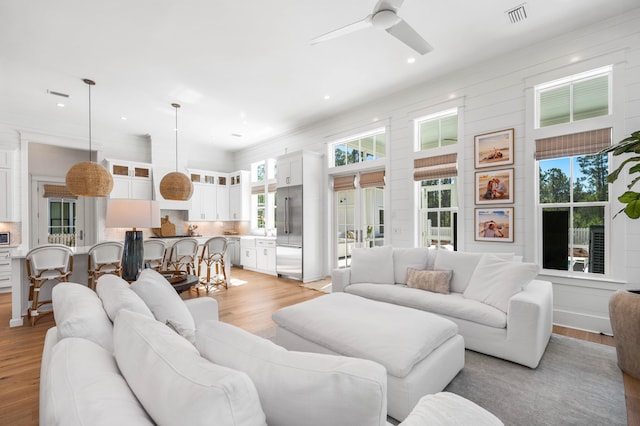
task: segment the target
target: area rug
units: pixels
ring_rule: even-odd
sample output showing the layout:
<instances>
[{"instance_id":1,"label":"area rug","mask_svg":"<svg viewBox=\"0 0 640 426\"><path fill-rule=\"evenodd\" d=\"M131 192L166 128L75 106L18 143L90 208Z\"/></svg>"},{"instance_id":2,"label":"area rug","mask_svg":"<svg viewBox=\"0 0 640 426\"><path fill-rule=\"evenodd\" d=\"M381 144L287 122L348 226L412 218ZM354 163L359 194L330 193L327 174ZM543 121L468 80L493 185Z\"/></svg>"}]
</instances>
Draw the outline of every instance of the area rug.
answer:
<instances>
[{"instance_id":1,"label":"area rug","mask_svg":"<svg viewBox=\"0 0 640 426\"><path fill-rule=\"evenodd\" d=\"M325 293L331 293L332 289L332 283L327 283L323 281L315 281L317 282L313 282L302 284L299 285L302 287L307 288L312 290L319 291Z\"/></svg>"},{"instance_id":2,"label":"area rug","mask_svg":"<svg viewBox=\"0 0 640 426\"><path fill-rule=\"evenodd\" d=\"M537 369L533 369L492 357L467 350L464 368L445 389L469 399L493 413L507 425L524 426L545 425L627 425L624 387L621 373L617 366L615 351L613 347L587 342L554 334Z\"/></svg>"}]
</instances>

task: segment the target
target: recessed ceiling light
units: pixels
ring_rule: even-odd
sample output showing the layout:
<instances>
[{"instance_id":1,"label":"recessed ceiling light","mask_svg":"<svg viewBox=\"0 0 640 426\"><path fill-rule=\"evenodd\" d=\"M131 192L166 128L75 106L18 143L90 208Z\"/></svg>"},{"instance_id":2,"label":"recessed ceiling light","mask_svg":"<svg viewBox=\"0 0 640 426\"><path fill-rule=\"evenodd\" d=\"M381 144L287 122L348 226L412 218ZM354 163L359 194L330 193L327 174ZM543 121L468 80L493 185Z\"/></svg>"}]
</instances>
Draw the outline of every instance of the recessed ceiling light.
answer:
<instances>
[{"instance_id":1,"label":"recessed ceiling light","mask_svg":"<svg viewBox=\"0 0 640 426\"><path fill-rule=\"evenodd\" d=\"M328 100L332 97L329 95L325 95L324 98L326 100Z\"/></svg>"},{"instance_id":2,"label":"recessed ceiling light","mask_svg":"<svg viewBox=\"0 0 640 426\"><path fill-rule=\"evenodd\" d=\"M413 57L411 57L407 59L407 63L410 64L411 64L415 63L416 59Z\"/></svg>"},{"instance_id":3,"label":"recessed ceiling light","mask_svg":"<svg viewBox=\"0 0 640 426\"><path fill-rule=\"evenodd\" d=\"M57 103L57 106L61 108L62 108L66 105L63 103Z\"/></svg>"},{"instance_id":4,"label":"recessed ceiling light","mask_svg":"<svg viewBox=\"0 0 640 426\"><path fill-rule=\"evenodd\" d=\"M126 121L127 119L127 117L123 116L122 115L121 120Z\"/></svg>"}]
</instances>

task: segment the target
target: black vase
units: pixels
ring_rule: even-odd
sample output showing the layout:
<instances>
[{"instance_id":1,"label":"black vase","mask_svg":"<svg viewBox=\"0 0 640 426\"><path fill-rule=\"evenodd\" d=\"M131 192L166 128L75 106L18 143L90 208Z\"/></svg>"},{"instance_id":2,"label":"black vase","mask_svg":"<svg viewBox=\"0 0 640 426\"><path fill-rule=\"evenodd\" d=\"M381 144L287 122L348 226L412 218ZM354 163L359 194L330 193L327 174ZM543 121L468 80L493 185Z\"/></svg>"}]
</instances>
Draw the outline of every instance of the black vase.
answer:
<instances>
[{"instance_id":1,"label":"black vase","mask_svg":"<svg viewBox=\"0 0 640 426\"><path fill-rule=\"evenodd\" d=\"M122 278L130 282L136 280L138 275L142 269L143 263L143 252L144 248L142 231L126 231L122 261Z\"/></svg>"}]
</instances>

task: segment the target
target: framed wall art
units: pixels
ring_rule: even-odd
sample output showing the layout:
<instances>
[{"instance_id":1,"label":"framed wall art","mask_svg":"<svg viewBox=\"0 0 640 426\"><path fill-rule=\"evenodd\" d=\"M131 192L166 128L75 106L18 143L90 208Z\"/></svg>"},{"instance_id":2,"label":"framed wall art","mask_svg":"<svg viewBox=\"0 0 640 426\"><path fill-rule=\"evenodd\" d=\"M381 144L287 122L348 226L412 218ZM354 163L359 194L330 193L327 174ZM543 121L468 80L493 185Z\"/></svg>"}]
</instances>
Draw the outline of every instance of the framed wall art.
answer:
<instances>
[{"instance_id":1,"label":"framed wall art","mask_svg":"<svg viewBox=\"0 0 640 426\"><path fill-rule=\"evenodd\" d=\"M475 241L506 242L513 242L513 214L514 210L511 206L507 208L479 209L475 208Z\"/></svg>"},{"instance_id":2,"label":"framed wall art","mask_svg":"<svg viewBox=\"0 0 640 426\"><path fill-rule=\"evenodd\" d=\"M514 168L482 171L475 173L475 204L514 203L513 193L514 181Z\"/></svg>"},{"instance_id":3,"label":"framed wall art","mask_svg":"<svg viewBox=\"0 0 640 426\"><path fill-rule=\"evenodd\" d=\"M478 135L474 137L475 145L475 168L491 167L496 166L514 164L514 128Z\"/></svg>"}]
</instances>

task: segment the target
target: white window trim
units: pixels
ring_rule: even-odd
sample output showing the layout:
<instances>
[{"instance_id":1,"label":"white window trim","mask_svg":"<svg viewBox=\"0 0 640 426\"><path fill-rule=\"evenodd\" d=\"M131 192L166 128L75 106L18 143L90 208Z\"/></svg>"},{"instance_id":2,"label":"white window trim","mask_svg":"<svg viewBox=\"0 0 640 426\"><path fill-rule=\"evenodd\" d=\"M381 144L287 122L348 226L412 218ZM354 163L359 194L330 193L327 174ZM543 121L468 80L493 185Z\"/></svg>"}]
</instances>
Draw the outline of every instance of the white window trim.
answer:
<instances>
[{"instance_id":1,"label":"white window trim","mask_svg":"<svg viewBox=\"0 0 640 426\"><path fill-rule=\"evenodd\" d=\"M384 164L389 152L389 134L387 126L379 127L359 133L353 134L327 143L326 148L328 163L328 167L330 171L335 170L345 171L348 170L353 170L368 169L372 167L371 165L377 166L380 164ZM335 146L338 145L355 141L371 136L377 135L380 134L385 134L385 157L380 159L365 161L338 166L335 165Z\"/></svg>"},{"instance_id":2,"label":"white window trim","mask_svg":"<svg viewBox=\"0 0 640 426\"><path fill-rule=\"evenodd\" d=\"M608 127L612 127L612 143L625 138L624 115L624 72L625 53L621 50L609 54L561 66L550 71L533 76L525 80L526 87L525 92L526 103L525 140L529 143L525 144L525 155L533 160L530 167L525 165L523 172L529 175L533 174L533 185L526 185L525 197L533 202L532 206L535 212L535 219L531 228L524 231L533 236L533 247L525 247L525 258L533 258L535 263L542 264L542 246L540 237L542 228L538 188L539 184L539 167L535 157L535 140L562 135L589 131ZM556 81L563 77L583 73L593 69L598 69L613 64L611 74L609 115L540 128L536 128L536 101L535 86L548 81ZM542 270L540 275L561 278L571 285L584 286L593 286L592 282L622 283L627 281L624 251L624 244L610 244L611 235L626 235L626 221L612 219L609 213L606 236L607 254L605 261L605 274L590 274L568 271ZM623 192L624 182L617 182L609 185L609 211L618 211L621 205L615 195ZM610 153L609 158L609 170L614 170L618 163Z\"/></svg>"},{"instance_id":3,"label":"white window trim","mask_svg":"<svg viewBox=\"0 0 640 426\"><path fill-rule=\"evenodd\" d=\"M465 177L464 158L464 145L463 141L464 133L464 97L460 97L449 101L418 110L412 112L410 120L412 132L413 146L412 160L424 157L427 152L437 155L441 155L457 153L458 162L457 183L458 205L456 209L457 213L457 250L462 252L465 248L465 214L466 210L464 205L465 195L465 186L461 180ZM423 121L427 117L432 117L437 118L441 115L452 110L456 108L458 117L458 143L425 151L420 150L419 131L418 121ZM414 247L421 247L421 223L420 218L422 211L420 207L420 182L414 182L413 187L413 196L414 236Z\"/></svg>"},{"instance_id":4,"label":"white window trim","mask_svg":"<svg viewBox=\"0 0 640 426\"><path fill-rule=\"evenodd\" d=\"M422 150L420 141L418 137L421 124L428 121L440 120L447 117L458 116L459 121L459 107L455 107L413 119L414 127L414 151L422 153L437 150L444 150L442 151L437 151L441 154L448 148L456 145L460 143L460 135L458 132L458 140L455 144L444 146L441 145L442 141L438 140L440 146L426 150Z\"/></svg>"}]
</instances>

